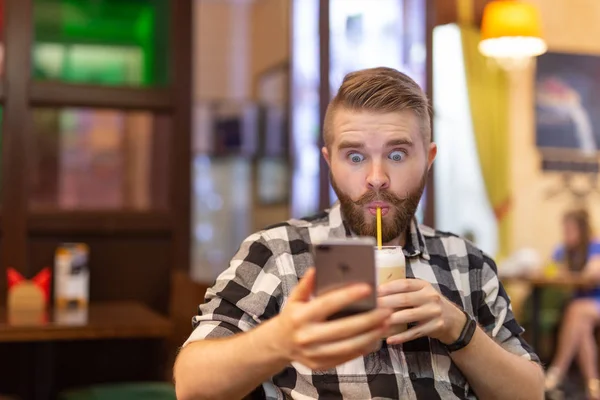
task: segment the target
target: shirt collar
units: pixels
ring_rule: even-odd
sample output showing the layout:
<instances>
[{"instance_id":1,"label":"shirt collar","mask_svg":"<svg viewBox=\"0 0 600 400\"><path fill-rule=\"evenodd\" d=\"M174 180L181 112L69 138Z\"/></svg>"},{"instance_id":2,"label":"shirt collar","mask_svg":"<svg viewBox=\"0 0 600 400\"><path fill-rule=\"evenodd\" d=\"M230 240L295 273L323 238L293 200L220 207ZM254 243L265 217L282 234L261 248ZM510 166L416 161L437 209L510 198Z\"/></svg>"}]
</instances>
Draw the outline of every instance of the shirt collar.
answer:
<instances>
[{"instance_id":1,"label":"shirt collar","mask_svg":"<svg viewBox=\"0 0 600 400\"><path fill-rule=\"evenodd\" d=\"M417 220L413 217L410 226L405 245L403 249L405 256L410 257L420 256L426 260L431 259L426 244L425 239L419 227ZM341 211L341 207L339 201L336 201L328 211L329 219L329 238L355 237L358 235L350 229L344 218Z\"/></svg>"}]
</instances>

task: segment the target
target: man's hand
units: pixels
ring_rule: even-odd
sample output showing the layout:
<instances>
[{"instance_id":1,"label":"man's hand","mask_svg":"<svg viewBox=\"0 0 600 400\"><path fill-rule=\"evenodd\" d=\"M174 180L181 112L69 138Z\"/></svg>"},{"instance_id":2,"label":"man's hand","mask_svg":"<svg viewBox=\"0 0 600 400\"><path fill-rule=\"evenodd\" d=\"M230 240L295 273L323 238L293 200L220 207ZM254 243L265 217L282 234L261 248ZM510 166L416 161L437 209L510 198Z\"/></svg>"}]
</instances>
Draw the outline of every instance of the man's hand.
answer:
<instances>
[{"instance_id":1,"label":"man's hand","mask_svg":"<svg viewBox=\"0 0 600 400\"><path fill-rule=\"evenodd\" d=\"M389 325L388 321L393 310L381 307L369 312L328 322L328 317L356 301L368 296L372 290L367 284L359 284L332 291L318 297L310 299L314 287L315 271L312 267L306 273L298 285L292 292L281 313L273 319L271 340L277 351L290 362L296 361L313 370L322 370L334 367L377 349Z\"/></svg>"},{"instance_id":2,"label":"man's hand","mask_svg":"<svg viewBox=\"0 0 600 400\"><path fill-rule=\"evenodd\" d=\"M391 325L411 323L417 323L417 325L399 334L387 338L387 344L400 344L424 336L428 336L437 339L446 344L452 343L458 339L467 319L462 311L432 287L431 283L418 279L399 279L380 286L378 292L378 301L379 307L396 309L390 320Z\"/></svg>"}]
</instances>

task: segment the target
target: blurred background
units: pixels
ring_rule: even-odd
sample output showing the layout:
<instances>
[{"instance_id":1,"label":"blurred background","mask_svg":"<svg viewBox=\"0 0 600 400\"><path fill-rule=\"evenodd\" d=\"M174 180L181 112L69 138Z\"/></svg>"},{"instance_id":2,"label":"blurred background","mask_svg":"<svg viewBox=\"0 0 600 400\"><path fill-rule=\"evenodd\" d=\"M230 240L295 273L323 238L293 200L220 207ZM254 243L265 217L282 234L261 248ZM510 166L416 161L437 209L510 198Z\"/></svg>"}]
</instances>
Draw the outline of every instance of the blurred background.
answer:
<instances>
[{"instance_id":1,"label":"blurred background","mask_svg":"<svg viewBox=\"0 0 600 400\"><path fill-rule=\"evenodd\" d=\"M519 320L527 329L526 336L547 361L551 358L562 307L571 287L539 279L548 276L553 252L563 239L562 216L571 207L587 209L592 226L600 227L598 148L600 141L600 6L596 1L377 0L0 0L0 394L20 399L175 398L170 383L174 356L191 330L191 318L209 287L246 236L271 224L315 213L336 201L320 151L321 122L326 107L346 73L366 67L389 66L409 74L428 93L434 108L433 133L439 152L416 218L422 223L469 238L497 260ZM29 282L39 293L39 307L19 293ZM510 11L487 8L490 3L525 4L524 10ZM83 260L72 248L85 249Z\"/></svg>"}]
</instances>

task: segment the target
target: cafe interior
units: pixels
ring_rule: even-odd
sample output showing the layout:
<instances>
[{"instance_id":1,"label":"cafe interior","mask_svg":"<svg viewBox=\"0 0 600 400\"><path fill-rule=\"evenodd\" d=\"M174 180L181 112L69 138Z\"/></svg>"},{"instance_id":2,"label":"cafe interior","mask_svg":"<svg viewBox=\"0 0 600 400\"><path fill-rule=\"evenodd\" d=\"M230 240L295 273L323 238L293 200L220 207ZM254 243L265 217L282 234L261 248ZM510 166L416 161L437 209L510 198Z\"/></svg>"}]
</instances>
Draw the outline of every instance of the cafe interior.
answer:
<instances>
[{"instance_id":1,"label":"cafe interior","mask_svg":"<svg viewBox=\"0 0 600 400\"><path fill-rule=\"evenodd\" d=\"M547 366L555 355L559 328L574 290L590 283L577 271L563 275L555 255L565 240L565 215L574 209L585 210L591 230L600 229L600 73L600 3L596 0L146 0L0 0L0 400L175 399L172 370L177 351L192 331L191 319L207 290L248 235L274 223L314 214L336 201L321 153L321 124L327 104L349 71L387 65L410 75L425 91L433 104L432 130L439 150L416 216L419 222L463 236L494 257L518 322L525 328L524 336ZM586 384L575 361L562 388L567 399L583 397Z\"/></svg>"}]
</instances>

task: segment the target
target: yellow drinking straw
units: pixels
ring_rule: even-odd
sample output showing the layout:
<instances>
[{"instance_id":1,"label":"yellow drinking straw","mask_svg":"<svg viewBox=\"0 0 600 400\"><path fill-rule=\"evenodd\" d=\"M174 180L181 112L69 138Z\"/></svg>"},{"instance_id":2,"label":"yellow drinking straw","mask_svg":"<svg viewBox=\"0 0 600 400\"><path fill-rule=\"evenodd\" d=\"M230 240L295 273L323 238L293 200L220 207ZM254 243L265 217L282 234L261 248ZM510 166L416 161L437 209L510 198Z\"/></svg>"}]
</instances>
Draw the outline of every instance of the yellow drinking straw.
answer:
<instances>
[{"instance_id":1,"label":"yellow drinking straw","mask_svg":"<svg viewBox=\"0 0 600 400\"><path fill-rule=\"evenodd\" d=\"M377 244L379 249L381 250L382 246L382 237L381 218L381 208L379 207L377 207Z\"/></svg>"}]
</instances>

